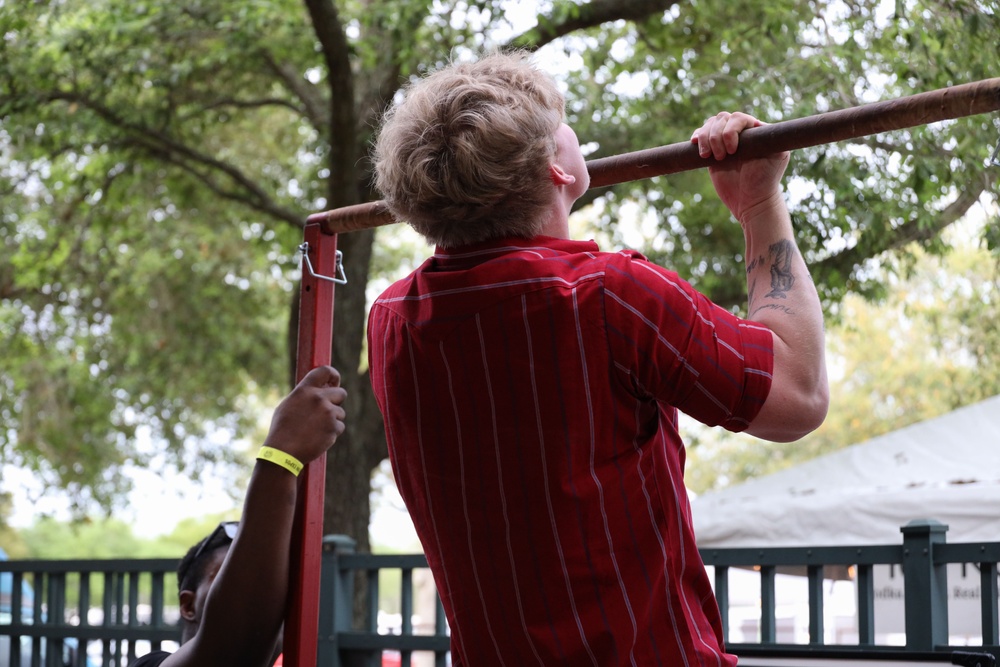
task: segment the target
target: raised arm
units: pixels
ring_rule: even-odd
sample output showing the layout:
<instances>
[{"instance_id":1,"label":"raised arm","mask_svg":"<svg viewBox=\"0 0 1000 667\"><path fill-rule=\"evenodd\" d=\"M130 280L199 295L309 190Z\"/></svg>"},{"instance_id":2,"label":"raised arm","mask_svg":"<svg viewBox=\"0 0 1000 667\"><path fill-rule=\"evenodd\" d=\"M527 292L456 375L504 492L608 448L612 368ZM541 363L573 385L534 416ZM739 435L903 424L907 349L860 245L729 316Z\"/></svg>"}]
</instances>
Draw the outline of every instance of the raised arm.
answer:
<instances>
[{"instance_id":1,"label":"raised arm","mask_svg":"<svg viewBox=\"0 0 1000 667\"><path fill-rule=\"evenodd\" d=\"M771 328L774 344L774 364L771 390L762 408L747 430L751 434L771 441L790 441L800 438L818 427L825 418L830 400L825 358L823 315L814 284L795 241L790 216L782 194L781 180L788 162L788 153L779 154L752 160L730 160L709 168L717 193L741 225L745 233L749 318ZM763 124L748 114L723 112L709 119L692 137L703 157L719 160L736 152L741 131Z\"/></svg>"},{"instance_id":2,"label":"raised arm","mask_svg":"<svg viewBox=\"0 0 1000 667\"><path fill-rule=\"evenodd\" d=\"M168 667L205 667L212 665L271 666L283 619L289 584L290 545L299 484L297 476L284 467L267 460L257 460L251 475L238 532L208 594L197 633L162 664ZM264 446L289 454L303 464L316 459L332 445L345 428L343 402L347 394L340 386L340 374L330 366L313 369L276 408Z\"/></svg>"}]
</instances>

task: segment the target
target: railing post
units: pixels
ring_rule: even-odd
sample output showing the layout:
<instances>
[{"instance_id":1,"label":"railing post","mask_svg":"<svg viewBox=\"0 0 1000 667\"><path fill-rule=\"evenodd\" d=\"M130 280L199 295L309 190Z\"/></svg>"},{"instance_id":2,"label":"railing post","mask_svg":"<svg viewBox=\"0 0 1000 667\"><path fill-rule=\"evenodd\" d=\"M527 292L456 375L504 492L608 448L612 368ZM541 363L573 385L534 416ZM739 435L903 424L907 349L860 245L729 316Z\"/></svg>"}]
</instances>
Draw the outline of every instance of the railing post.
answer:
<instances>
[{"instance_id":1,"label":"railing post","mask_svg":"<svg viewBox=\"0 0 1000 667\"><path fill-rule=\"evenodd\" d=\"M722 634L724 641L729 642L729 566L714 565L714 572L715 594L721 618Z\"/></svg>"},{"instance_id":2,"label":"railing post","mask_svg":"<svg viewBox=\"0 0 1000 667\"><path fill-rule=\"evenodd\" d=\"M50 572L46 577L48 582L46 591L47 609L45 621L47 625L57 626L65 623L66 589L66 574L62 572ZM49 638L46 644L46 663L54 667L59 667L62 659L63 648L65 644L63 639Z\"/></svg>"},{"instance_id":3,"label":"railing post","mask_svg":"<svg viewBox=\"0 0 1000 667\"><path fill-rule=\"evenodd\" d=\"M945 543L948 526L931 519L920 519L912 521L900 529L903 534L903 570L904 580L906 649L932 652L937 646L948 644L947 575L946 564L936 564L934 560L934 545Z\"/></svg>"},{"instance_id":4,"label":"railing post","mask_svg":"<svg viewBox=\"0 0 1000 667\"><path fill-rule=\"evenodd\" d=\"M353 620L354 571L341 569L339 560L341 556L355 553L356 540L344 535L330 535L323 538L318 632L317 661L318 667L342 667L337 633L351 631Z\"/></svg>"},{"instance_id":5,"label":"railing post","mask_svg":"<svg viewBox=\"0 0 1000 667\"><path fill-rule=\"evenodd\" d=\"M998 568L997 563L981 563L980 568L982 624L984 644L997 644L1000 640L1000 611L998 611L998 597L1000 593L998 589Z\"/></svg>"},{"instance_id":6,"label":"railing post","mask_svg":"<svg viewBox=\"0 0 1000 667\"><path fill-rule=\"evenodd\" d=\"M874 586L874 567L869 564L858 564L857 569L857 592L859 639L860 645L873 645L875 641ZM860 556L861 549L859 547L858 551Z\"/></svg>"},{"instance_id":7,"label":"railing post","mask_svg":"<svg viewBox=\"0 0 1000 667\"><path fill-rule=\"evenodd\" d=\"M761 566L760 572L761 598L761 617L760 630L761 644L776 644L776 597L775 584L776 566Z\"/></svg>"},{"instance_id":8,"label":"railing post","mask_svg":"<svg viewBox=\"0 0 1000 667\"><path fill-rule=\"evenodd\" d=\"M16 572L12 574L11 605L12 623L20 625L26 622L22 614L23 600L23 576L21 572ZM10 665L19 665L21 662L21 645L19 637L11 636L9 648L10 649L9 662Z\"/></svg>"},{"instance_id":9,"label":"railing post","mask_svg":"<svg viewBox=\"0 0 1000 667\"><path fill-rule=\"evenodd\" d=\"M810 644L819 645L824 644L824 593L823 589L824 579L824 565L807 565L808 602L809 608L809 630Z\"/></svg>"}]
</instances>

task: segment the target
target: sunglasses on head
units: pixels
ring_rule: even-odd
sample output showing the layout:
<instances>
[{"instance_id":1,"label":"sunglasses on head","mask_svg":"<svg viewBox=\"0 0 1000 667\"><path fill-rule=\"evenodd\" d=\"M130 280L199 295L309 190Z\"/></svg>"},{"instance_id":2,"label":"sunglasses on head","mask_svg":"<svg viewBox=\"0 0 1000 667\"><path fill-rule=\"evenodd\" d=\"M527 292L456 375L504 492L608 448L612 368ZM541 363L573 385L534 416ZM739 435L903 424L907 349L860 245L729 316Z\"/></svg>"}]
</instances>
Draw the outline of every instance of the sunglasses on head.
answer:
<instances>
[{"instance_id":1,"label":"sunglasses on head","mask_svg":"<svg viewBox=\"0 0 1000 667\"><path fill-rule=\"evenodd\" d=\"M208 537L204 539L192 558L188 562L188 566L183 573L180 573L180 581L183 582L186 578L191 566L195 564L205 553L209 553L220 547L230 544L235 538L239 525L239 521L224 521L218 525Z\"/></svg>"},{"instance_id":2,"label":"sunglasses on head","mask_svg":"<svg viewBox=\"0 0 1000 667\"><path fill-rule=\"evenodd\" d=\"M239 521L226 521L219 524L199 548L192 561L197 561L202 554L213 550L221 546L231 543L236 537Z\"/></svg>"}]
</instances>

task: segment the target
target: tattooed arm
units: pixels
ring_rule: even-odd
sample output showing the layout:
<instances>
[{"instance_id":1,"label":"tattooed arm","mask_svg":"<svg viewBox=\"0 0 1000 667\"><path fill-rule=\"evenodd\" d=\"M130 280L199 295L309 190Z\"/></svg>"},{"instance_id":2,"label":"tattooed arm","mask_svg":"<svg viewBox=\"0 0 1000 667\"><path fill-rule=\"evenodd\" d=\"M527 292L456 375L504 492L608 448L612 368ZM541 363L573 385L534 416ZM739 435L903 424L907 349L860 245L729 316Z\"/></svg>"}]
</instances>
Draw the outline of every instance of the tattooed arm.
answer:
<instances>
[{"instance_id":1,"label":"tattooed arm","mask_svg":"<svg viewBox=\"0 0 1000 667\"><path fill-rule=\"evenodd\" d=\"M769 440L792 441L819 427L825 417L829 400L824 348L823 317L816 291L804 261L793 239L790 217L783 200L779 199L747 212L740 219L746 238L749 318L769 326L774 336L774 363L772 387L764 406L747 432Z\"/></svg>"},{"instance_id":2,"label":"tattooed arm","mask_svg":"<svg viewBox=\"0 0 1000 667\"><path fill-rule=\"evenodd\" d=\"M826 416L829 398L824 346L823 316L816 290L794 238L790 216L781 193L781 179L788 161L788 153L782 153L761 159L729 161L709 168L717 193L745 230L749 318L770 327L774 341L774 364L772 385L767 401L746 432L768 440L792 442L818 427ZM762 124L747 114L724 112L710 119L692 136L702 156L720 159L736 151L740 131Z\"/></svg>"}]
</instances>

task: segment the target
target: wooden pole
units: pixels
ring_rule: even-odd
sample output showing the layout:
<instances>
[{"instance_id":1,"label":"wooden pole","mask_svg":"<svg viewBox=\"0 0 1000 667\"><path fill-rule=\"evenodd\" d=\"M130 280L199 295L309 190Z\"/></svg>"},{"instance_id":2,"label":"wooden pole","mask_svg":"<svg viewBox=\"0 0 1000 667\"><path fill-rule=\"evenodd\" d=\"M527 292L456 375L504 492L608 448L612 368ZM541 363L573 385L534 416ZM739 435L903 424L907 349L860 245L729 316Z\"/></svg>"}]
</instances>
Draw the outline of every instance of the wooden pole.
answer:
<instances>
[{"instance_id":1,"label":"wooden pole","mask_svg":"<svg viewBox=\"0 0 1000 667\"><path fill-rule=\"evenodd\" d=\"M1000 77L898 98L776 123L746 130L741 134L739 151L728 159L748 159L788 150L794 150L994 111L1000 109ZM591 188L604 187L621 183L702 168L714 163L698 155L697 147L689 141L588 161L587 167L591 177ZM396 222L382 201L377 201L312 214L307 221L320 225L327 234L348 232L390 224Z\"/></svg>"},{"instance_id":2,"label":"wooden pole","mask_svg":"<svg viewBox=\"0 0 1000 667\"><path fill-rule=\"evenodd\" d=\"M744 131L741 135L739 148L734 158L747 159L897 130L993 111L1000 109L1000 77L885 101L873 103L781 122ZM701 168L711 163L699 155L696 146L689 141L653 149L595 160L587 163L592 179L591 188Z\"/></svg>"}]
</instances>

